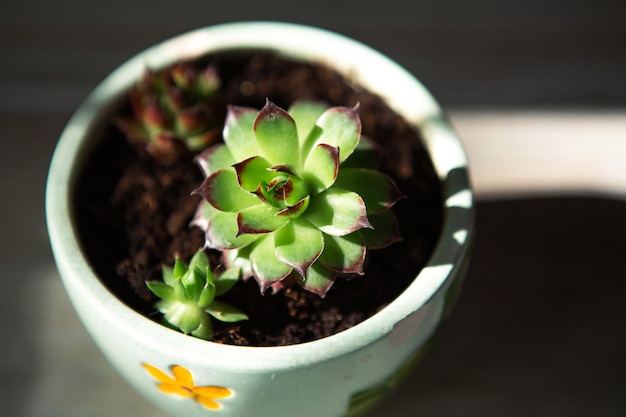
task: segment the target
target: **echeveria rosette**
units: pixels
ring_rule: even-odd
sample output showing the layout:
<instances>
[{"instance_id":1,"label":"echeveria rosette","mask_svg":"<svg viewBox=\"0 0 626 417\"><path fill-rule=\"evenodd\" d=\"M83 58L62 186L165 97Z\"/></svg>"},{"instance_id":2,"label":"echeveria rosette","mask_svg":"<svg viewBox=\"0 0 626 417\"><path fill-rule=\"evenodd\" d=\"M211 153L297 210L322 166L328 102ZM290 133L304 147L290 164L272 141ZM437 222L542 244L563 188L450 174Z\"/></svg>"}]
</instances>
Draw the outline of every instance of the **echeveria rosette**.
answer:
<instances>
[{"instance_id":1,"label":"echeveria rosette","mask_svg":"<svg viewBox=\"0 0 626 417\"><path fill-rule=\"evenodd\" d=\"M216 114L214 103L220 84L220 79L215 68L209 65L203 69L197 69L187 63L180 63L157 72L147 70L136 86L129 93L131 103L132 117L122 117L115 121L128 139L143 146L155 157L165 162L175 161L180 154L190 151L194 153L201 151L219 139L221 115Z\"/></svg>"},{"instance_id":2,"label":"echeveria rosette","mask_svg":"<svg viewBox=\"0 0 626 417\"><path fill-rule=\"evenodd\" d=\"M192 223L206 230L206 246L223 252L225 260L229 265L240 267L244 276L254 276L263 291L271 287L275 291L282 288L288 277L293 278L308 290L323 296L339 275L363 274L366 246L383 247L400 239L394 215L389 209L402 195L391 178L375 170L357 167L341 169L341 164L351 156L359 144L361 133L361 124L356 108L338 107L329 108L314 102L297 102L287 111L268 101L261 111L230 105L223 134L224 144L214 145L196 159L207 177L197 191L204 198Z\"/></svg>"},{"instance_id":3,"label":"echeveria rosette","mask_svg":"<svg viewBox=\"0 0 626 417\"><path fill-rule=\"evenodd\" d=\"M165 323L183 332L209 341L213 335L212 317L218 320L226 322L237 322L248 318L241 310L215 298L231 289L240 277L240 268L234 268L228 269L217 276L211 271L208 260L203 251L199 250L192 258L188 267L177 258L173 268L163 267L163 281L150 281L146 283L149 289L160 299L156 304L157 309L162 313Z\"/></svg>"}]
</instances>

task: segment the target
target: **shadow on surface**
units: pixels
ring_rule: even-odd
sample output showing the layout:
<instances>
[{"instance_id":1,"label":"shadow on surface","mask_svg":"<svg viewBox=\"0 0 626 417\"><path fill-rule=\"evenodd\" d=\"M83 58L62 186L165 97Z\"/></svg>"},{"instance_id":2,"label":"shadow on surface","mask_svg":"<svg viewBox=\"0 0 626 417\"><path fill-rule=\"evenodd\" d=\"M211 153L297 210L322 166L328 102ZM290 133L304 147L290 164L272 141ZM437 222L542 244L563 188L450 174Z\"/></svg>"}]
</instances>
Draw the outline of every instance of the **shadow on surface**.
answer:
<instances>
[{"instance_id":1,"label":"shadow on surface","mask_svg":"<svg viewBox=\"0 0 626 417\"><path fill-rule=\"evenodd\" d=\"M552 416L622 416L626 411L626 383L623 377L626 371L626 332L624 324L626 283L622 265L626 250L626 206L625 202L596 199L564 199L560 198L479 203L477 210L477 233L468 275L459 301L451 316L442 324L431 351L406 384L379 412L393 417L414 416Z\"/></svg>"}]
</instances>

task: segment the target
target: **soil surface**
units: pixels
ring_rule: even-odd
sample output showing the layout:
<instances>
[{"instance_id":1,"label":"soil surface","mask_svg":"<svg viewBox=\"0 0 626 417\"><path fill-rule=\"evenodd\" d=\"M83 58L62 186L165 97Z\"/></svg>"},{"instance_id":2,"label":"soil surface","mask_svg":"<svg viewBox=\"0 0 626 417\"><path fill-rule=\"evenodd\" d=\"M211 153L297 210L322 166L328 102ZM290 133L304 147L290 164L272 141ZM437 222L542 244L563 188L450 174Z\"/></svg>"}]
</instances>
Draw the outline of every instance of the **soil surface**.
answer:
<instances>
[{"instance_id":1,"label":"soil surface","mask_svg":"<svg viewBox=\"0 0 626 417\"><path fill-rule=\"evenodd\" d=\"M254 280L241 281L223 298L245 311L251 319L247 321L228 324L215 321L215 342L242 345L265 346L295 344L322 338L355 325L381 310L402 292L428 260L439 235L442 222L441 192L436 174L416 132L376 96L353 85L328 68L286 60L270 53L256 53L251 56L215 56L204 59L215 64L222 79L222 100L226 103L261 108L267 98L285 108L298 99L322 100L332 105L353 106L358 103L364 133L380 147L381 170L393 177L407 198L398 202L394 208L401 226L403 241L381 250L368 250L364 276L338 281L324 299L305 291L296 285L275 294L262 294ZM188 226L200 197L189 193L200 185L202 176L191 155L184 155L174 164L162 165L141 150L129 145L112 122L87 164L78 184L76 214L83 248L94 269L109 289L124 302L141 313L159 321L160 315L153 306L155 298L145 285L145 281L161 279L161 264L172 264L176 256L187 261L204 242L203 232ZM213 264L219 263L219 252L210 252ZM119 112L128 111L128 104L121 103Z\"/></svg>"}]
</instances>

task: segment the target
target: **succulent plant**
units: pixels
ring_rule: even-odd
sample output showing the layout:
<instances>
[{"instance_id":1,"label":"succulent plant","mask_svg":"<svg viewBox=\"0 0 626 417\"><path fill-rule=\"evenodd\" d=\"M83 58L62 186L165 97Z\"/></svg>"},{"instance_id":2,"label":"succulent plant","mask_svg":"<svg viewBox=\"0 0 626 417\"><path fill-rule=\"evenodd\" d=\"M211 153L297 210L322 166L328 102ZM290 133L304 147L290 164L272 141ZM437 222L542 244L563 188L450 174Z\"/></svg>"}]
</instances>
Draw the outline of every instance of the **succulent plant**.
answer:
<instances>
[{"instance_id":1,"label":"succulent plant","mask_svg":"<svg viewBox=\"0 0 626 417\"><path fill-rule=\"evenodd\" d=\"M391 178L381 172L352 163L346 169L341 166L360 147L361 125L357 107L327 107L318 103L302 101L293 104L288 112L268 100L262 110L233 106L229 106L223 134L224 143L212 146L196 158L206 177L197 191L203 198L192 223L206 231L206 246L222 251L226 264L242 268L243 277L254 276L263 292L269 288L276 292L294 279L307 290L324 296L337 277L363 274L366 247L383 247L400 239L395 214L389 209L402 195Z\"/></svg>"},{"instance_id":2,"label":"succulent plant","mask_svg":"<svg viewBox=\"0 0 626 417\"><path fill-rule=\"evenodd\" d=\"M219 137L221 119L214 109L213 101L220 85L220 79L214 67L210 65L200 71L189 64L180 63L158 72L147 70L139 82L130 92L130 98L132 110L132 117L119 118L116 123L130 141L146 146L147 151L160 160L167 161L175 160L178 155L187 150L197 153L216 141Z\"/></svg>"},{"instance_id":3,"label":"succulent plant","mask_svg":"<svg viewBox=\"0 0 626 417\"><path fill-rule=\"evenodd\" d=\"M187 267L180 259L176 260L173 268L163 267L163 281L152 281L146 282L149 289L160 299L156 304L157 309L162 313L165 323L183 332L203 339L210 340L213 333L212 317L218 320L226 322L235 322L247 319L246 315L235 307L215 298L225 293L239 280L240 272L239 268L228 269L216 277L211 270L207 258L202 250L198 250Z\"/></svg>"}]
</instances>

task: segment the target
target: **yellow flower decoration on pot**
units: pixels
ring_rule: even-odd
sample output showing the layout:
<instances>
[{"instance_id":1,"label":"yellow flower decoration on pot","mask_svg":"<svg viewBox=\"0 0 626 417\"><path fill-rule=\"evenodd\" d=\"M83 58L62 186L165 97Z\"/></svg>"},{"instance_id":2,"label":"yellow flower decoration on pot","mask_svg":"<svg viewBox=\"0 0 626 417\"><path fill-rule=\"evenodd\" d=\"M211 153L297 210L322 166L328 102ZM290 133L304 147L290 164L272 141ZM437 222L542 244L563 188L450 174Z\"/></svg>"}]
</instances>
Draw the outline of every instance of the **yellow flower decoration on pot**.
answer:
<instances>
[{"instance_id":1,"label":"yellow flower decoration on pot","mask_svg":"<svg viewBox=\"0 0 626 417\"><path fill-rule=\"evenodd\" d=\"M182 366L176 365L172 367L173 378L157 368L144 362L143 366L151 376L155 378L159 383L156 387L162 392L168 394L178 395L185 398L191 398L208 409L213 410L219 410L222 406L214 400L232 396L232 391L228 388L216 386L195 386L191 372Z\"/></svg>"}]
</instances>

